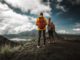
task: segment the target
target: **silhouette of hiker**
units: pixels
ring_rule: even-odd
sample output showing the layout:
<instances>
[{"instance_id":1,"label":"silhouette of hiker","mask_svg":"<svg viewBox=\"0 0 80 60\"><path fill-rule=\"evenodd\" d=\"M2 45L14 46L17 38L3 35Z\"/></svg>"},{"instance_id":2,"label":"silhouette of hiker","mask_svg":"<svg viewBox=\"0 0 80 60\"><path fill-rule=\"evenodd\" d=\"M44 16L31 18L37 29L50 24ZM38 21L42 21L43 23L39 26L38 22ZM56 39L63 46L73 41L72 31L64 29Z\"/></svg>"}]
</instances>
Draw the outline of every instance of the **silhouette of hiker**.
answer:
<instances>
[{"instance_id":1,"label":"silhouette of hiker","mask_svg":"<svg viewBox=\"0 0 80 60\"><path fill-rule=\"evenodd\" d=\"M52 43L55 42L55 39L54 39L55 38L54 33L55 33L55 25L53 24L53 22L51 22L51 18L48 19L48 35L49 35L49 43ZM53 41L54 40L54 41Z\"/></svg>"},{"instance_id":2,"label":"silhouette of hiker","mask_svg":"<svg viewBox=\"0 0 80 60\"><path fill-rule=\"evenodd\" d=\"M46 39L45 33L46 29L47 21L45 17L44 17L42 12L41 12L39 17L37 19L36 24L38 28L38 43L37 48L40 48L40 45L41 33L43 33L44 43L44 45L45 47Z\"/></svg>"}]
</instances>

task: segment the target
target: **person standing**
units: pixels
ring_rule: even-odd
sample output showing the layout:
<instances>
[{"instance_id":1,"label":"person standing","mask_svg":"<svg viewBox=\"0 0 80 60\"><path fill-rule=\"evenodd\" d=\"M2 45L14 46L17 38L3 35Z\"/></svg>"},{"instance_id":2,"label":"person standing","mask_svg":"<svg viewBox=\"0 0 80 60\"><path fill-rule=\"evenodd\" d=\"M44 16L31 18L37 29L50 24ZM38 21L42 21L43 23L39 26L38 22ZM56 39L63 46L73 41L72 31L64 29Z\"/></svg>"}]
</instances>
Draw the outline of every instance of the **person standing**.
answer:
<instances>
[{"instance_id":1,"label":"person standing","mask_svg":"<svg viewBox=\"0 0 80 60\"><path fill-rule=\"evenodd\" d=\"M36 23L36 24L38 28L38 43L37 48L40 48L40 43L41 37L41 33L43 33L44 45L45 47L46 42L46 38L45 34L46 30L47 22L46 18L44 17L42 12L41 12L39 17L37 18Z\"/></svg>"},{"instance_id":2,"label":"person standing","mask_svg":"<svg viewBox=\"0 0 80 60\"><path fill-rule=\"evenodd\" d=\"M48 19L48 35L49 35L49 43L54 43L55 42L55 39L54 39L56 37L54 35L55 34L55 25L53 24L53 22L51 22L51 18ZM54 40L54 41L53 41Z\"/></svg>"}]
</instances>

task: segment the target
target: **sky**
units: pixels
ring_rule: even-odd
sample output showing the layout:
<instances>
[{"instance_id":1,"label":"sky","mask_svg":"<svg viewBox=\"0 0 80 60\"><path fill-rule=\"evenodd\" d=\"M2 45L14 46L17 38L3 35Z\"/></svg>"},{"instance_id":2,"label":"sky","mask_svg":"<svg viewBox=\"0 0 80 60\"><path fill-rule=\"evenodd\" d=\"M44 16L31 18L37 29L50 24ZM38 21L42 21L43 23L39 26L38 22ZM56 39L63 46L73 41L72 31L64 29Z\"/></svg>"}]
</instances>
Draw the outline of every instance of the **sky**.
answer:
<instances>
[{"instance_id":1,"label":"sky","mask_svg":"<svg viewBox=\"0 0 80 60\"><path fill-rule=\"evenodd\" d=\"M35 23L36 19L39 15L40 12L44 12L44 15L46 18L51 17L53 22L54 23L56 27L56 31L57 33L66 34L80 34L80 0L0 0L0 33L1 35L10 34L19 34L23 32L26 32L36 30L37 27L36 27Z\"/></svg>"}]
</instances>

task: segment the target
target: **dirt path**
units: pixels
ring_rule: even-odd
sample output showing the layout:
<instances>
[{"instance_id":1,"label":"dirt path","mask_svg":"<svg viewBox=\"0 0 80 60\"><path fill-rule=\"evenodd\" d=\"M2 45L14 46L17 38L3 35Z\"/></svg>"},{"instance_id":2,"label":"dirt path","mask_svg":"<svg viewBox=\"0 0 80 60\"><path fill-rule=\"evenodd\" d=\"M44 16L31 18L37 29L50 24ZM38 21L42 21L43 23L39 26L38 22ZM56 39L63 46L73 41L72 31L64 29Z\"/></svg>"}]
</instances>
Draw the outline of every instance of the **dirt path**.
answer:
<instances>
[{"instance_id":1,"label":"dirt path","mask_svg":"<svg viewBox=\"0 0 80 60\"><path fill-rule=\"evenodd\" d=\"M60 40L56 40L56 43L54 44L47 44L44 48L42 45L42 47L38 49L39 48L36 48L37 43L33 41L31 42L30 43L30 44L25 45L24 49L20 52L18 53L13 57L16 57L12 60L80 60L80 43L76 42L68 41Z\"/></svg>"}]
</instances>

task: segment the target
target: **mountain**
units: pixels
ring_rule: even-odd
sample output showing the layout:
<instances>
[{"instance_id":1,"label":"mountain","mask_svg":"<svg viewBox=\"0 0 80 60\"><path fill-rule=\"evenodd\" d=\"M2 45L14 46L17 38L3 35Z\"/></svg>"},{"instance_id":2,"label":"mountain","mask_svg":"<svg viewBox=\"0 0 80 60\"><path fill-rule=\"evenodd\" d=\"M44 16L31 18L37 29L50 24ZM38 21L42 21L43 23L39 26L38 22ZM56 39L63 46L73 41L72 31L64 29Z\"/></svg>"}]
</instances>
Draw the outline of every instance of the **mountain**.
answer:
<instances>
[{"instance_id":1,"label":"mountain","mask_svg":"<svg viewBox=\"0 0 80 60\"><path fill-rule=\"evenodd\" d=\"M12 41L5 37L1 35L0 36L0 46L8 45L13 46L20 44L19 43Z\"/></svg>"},{"instance_id":2,"label":"mountain","mask_svg":"<svg viewBox=\"0 0 80 60\"><path fill-rule=\"evenodd\" d=\"M16 34L9 34L3 35L9 39L19 38L20 39L28 39L33 38L37 36L37 31L35 30L31 30L33 31L26 31Z\"/></svg>"}]
</instances>

